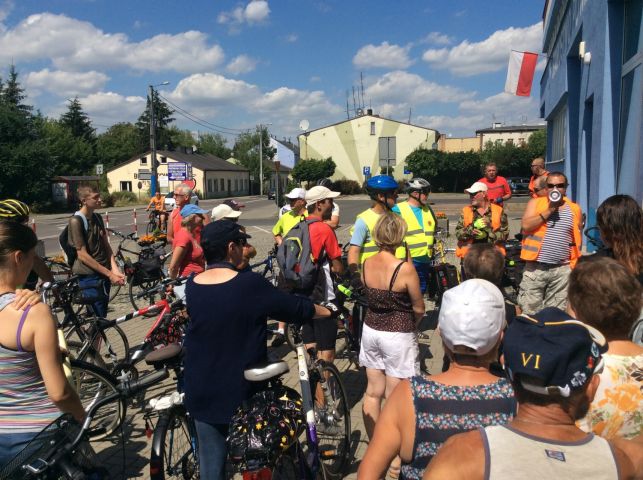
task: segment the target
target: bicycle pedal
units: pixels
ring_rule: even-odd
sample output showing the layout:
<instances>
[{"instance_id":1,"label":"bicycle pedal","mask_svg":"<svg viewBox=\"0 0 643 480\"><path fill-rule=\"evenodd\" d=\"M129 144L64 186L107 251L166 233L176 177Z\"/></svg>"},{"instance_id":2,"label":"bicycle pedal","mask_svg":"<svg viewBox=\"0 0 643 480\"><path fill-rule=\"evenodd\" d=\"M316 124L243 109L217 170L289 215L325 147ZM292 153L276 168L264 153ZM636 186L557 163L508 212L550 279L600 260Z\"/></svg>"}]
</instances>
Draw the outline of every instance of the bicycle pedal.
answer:
<instances>
[{"instance_id":1,"label":"bicycle pedal","mask_svg":"<svg viewBox=\"0 0 643 480\"><path fill-rule=\"evenodd\" d=\"M319 447L319 454L321 459L329 459L336 458L337 456L337 450L331 445L323 445Z\"/></svg>"}]
</instances>

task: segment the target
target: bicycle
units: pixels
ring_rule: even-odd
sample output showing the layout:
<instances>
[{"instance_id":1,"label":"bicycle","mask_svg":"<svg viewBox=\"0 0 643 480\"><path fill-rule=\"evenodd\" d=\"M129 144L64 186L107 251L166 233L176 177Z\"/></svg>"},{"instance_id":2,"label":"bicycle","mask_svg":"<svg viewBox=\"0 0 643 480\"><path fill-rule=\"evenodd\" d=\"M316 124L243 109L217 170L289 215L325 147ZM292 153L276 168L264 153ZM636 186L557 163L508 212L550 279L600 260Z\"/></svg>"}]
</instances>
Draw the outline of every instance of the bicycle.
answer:
<instances>
[{"instance_id":1,"label":"bicycle","mask_svg":"<svg viewBox=\"0 0 643 480\"><path fill-rule=\"evenodd\" d=\"M317 358L315 349L306 350L299 331L295 331L301 396L282 384L281 377L290 370L285 362L266 363L249 368L243 373L246 380L254 382L268 382L268 388L259 393L274 392L273 398L282 399L285 391L287 400L295 405L291 410L291 414L297 417L292 427L291 442L288 446L286 441L268 450L256 446L256 437L253 445L244 444L245 434L229 437L229 459L242 474L244 479L289 478L314 479L320 475L325 478L341 478L350 453L350 412L345 390L336 366ZM264 400L266 396L253 397L235 414L235 418L243 419L254 399ZM305 442L300 438L305 432ZM236 425L233 418L232 432ZM254 426L248 425L248 433ZM295 398L287 397L295 393Z\"/></svg>"},{"instance_id":2,"label":"bicycle","mask_svg":"<svg viewBox=\"0 0 643 480\"><path fill-rule=\"evenodd\" d=\"M154 415L158 415L158 420L153 430L152 445L150 453L150 479L155 480L160 480L177 477L185 479L199 479L198 443L196 429L193 419L183 404L183 374L182 347L176 343L154 351L145 357L146 363L156 368L172 370L175 374L177 387L175 391L160 398L149 400L149 408L144 417L146 430L150 430L149 423Z\"/></svg>"},{"instance_id":3,"label":"bicycle","mask_svg":"<svg viewBox=\"0 0 643 480\"><path fill-rule=\"evenodd\" d=\"M87 410L87 416L81 426L68 414L63 415L32 439L26 447L0 471L0 478L45 479L66 479L105 478L109 476L107 470L101 467L95 457L95 453L87 441L87 435L98 411L110 403L124 401L168 377L168 370L161 370L149 374L139 380L122 386L114 392L95 401Z\"/></svg>"},{"instance_id":4,"label":"bicycle","mask_svg":"<svg viewBox=\"0 0 643 480\"><path fill-rule=\"evenodd\" d=\"M277 275L275 270L274 265L276 261L277 244L269 252L267 257L263 261L250 265L249 268L254 271L255 270L270 282L273 286L277 286Z\"/></svg>"},{"instance_id":5,"label":"bicycle","mask_svg":"<svg viewBox=\"0 0 643 480\"><path fill-rule=\"evenodd\" d=\"M148 223L146 227L146 234L151 235L155 232L160 231L160 221L159 217L162 215L166 215L166 222L168 216L167 212L158 210L150 210L148 217Z\"/></svg>"}]
</instances>

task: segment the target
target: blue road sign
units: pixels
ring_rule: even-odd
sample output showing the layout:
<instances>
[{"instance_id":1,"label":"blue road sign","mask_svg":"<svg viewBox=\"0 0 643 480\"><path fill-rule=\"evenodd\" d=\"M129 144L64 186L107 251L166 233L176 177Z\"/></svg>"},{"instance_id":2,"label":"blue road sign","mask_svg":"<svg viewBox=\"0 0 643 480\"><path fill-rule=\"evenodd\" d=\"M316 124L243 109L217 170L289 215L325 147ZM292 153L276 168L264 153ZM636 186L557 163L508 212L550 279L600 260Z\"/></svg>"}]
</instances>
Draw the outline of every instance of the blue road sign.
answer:
<instances>
[{"instance_id":1,"label":"blue road sign","mask_svg":"<svg viewBox=\"0 0 643 480\"><path fill-rule=\"evenodd\" d=\"M173 181L183 181L187 179L187 164L180 162L167 163L168 169L168 180Z\"/></svg>"},{"instance_id":2,"label":"blue road sign","mask_svg":"<svg viewBox=\"0 0 643 480\"><path fill-rule=\"evenodd\" d=\"M370 167L368 166L364 166L363 169L363 174L366 176L370 175L371 171L370 173Z\"/></svg>"},{"instance_id":3,"label":"blue road sign","mask_svg":"<svg viewBox=\"0 0 643 480\"><path fill-rule=\"evenodd\" d=\"M404 174L410 174L412 173L409 169L405 167L404 170Z\"/></svg>"}]
</instances>

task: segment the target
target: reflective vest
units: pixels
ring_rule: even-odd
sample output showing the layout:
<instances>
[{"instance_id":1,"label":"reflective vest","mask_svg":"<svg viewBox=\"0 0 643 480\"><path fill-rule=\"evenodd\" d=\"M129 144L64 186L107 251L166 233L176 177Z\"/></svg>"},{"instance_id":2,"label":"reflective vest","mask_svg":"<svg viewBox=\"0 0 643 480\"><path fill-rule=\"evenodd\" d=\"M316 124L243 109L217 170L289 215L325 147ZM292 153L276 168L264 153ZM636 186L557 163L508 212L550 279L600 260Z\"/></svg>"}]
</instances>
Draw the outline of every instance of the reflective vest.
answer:
<instances>
[{"instance_id":1,"label":"reflective vest","mask_svg":"<svg viewBox=\"0 0 643 480\"><path fill-rule=\"evenodd\" d=\"M549 172L545 170L542 175L537 177L533 175L531 176L530 181L528 187L530 194L532 198L538 198L538 196L536 192L535 191L535 181L542 176L546 176L549 175Z\"/></svg>"},{"instance_id":2,"label":"reflective vest","mask_svg":"<svg viewBox=\"0 0 643 480\"><path fill-rule=\"evenodd\" d=\"M492 231L498 231L501 227L501 220L503 209L501 206L494 204L490 204L491 211ZM456 248L456 256L463 259L468 250L470 245L474 243L474 239L470 239L465 241L458 240ZM462 212L463 218L463 224L465 227L473 223L473 210L471 206L464 207ZM504 255L506 254L504 246L504 240L495 243L496 248Z\"/></svg>"},{"instance_id":3,"label":"reflective vest","mask_svg":"<svg viewBox=\"0 0 643 480\"><path fill-rule=\"evenodd\" d=\"M405 238L411 257L421 257L425 256L432 257L433 255L434 234L436 225L435 219L430 209L426 206L422 208L422 223L421 225L407 200L397 204L402 218L406 221L408 228Z\"/></svg>"},{"instance_id":4,"label":"reflective vest","mask_svg":"<svg viewBox=\"0 0 643 480\"><path fill-rule=\"evenodd\" d=\"M524 232L522 243L521 258L526 261L537 261L544 237L547 231L547 222L544 222L534 230L528 232ZM582 213L579 205L572 202L566 197L564 197L564 205L568 205L571 210L573 217L573 243L570 243L570 266L573 268L581 254L582 237L581 232ZM548 209L549 205L549 199L545 197L536 198L535 214L540 215Z\"/></svg>"},{"instance_id":5,"label":"reflective vest","mask_svg":"<svg viewBox=\"0 0 643 480\"><path fill-rule=\"evenodd\" d=\"M379 252L379 248L374 241L372 232L378 219L379 219L381 215L376 213L370 208L357 215L357 219L361 218L365 223L369 232L368 236L365 242L361 247L359 258L360 265L363 265L365 260ZM396 249L395 256L401 259L406 259L406 249L403 245ZM354 225L350 230L351 236L354 231Z\"/></svg>"}]
</instances>

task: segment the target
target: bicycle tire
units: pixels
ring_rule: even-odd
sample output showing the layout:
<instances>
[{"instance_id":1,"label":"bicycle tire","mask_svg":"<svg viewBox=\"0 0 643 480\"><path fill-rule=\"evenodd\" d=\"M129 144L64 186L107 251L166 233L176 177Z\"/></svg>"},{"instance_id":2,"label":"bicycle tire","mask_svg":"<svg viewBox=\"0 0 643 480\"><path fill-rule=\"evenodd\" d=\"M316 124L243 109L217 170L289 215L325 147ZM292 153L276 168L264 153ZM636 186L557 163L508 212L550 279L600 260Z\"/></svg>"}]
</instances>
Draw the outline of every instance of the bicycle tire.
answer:
<instances>
[{"instance_id":1,"label":"bicycle tire","mask_svg":"<svg viewBox=\"0 0 643 480\"><path fill-rule=\"evenodd\" d=\"M324 398L333 403L332 407L327 404L322 408L315 402L315 414L320 460L324 478L338 479L343 477L343 472L347 463L350 452L350 438L351 432L350 411L346 391L337 368L333 363L318 360L311 388L314 396L319 381L325 393Z\"/></svg>"},{"instance_id":2,"label":"bicycle tire","mask_svg":"<svg viewBox=\"0 0 643 480\"><path fill-rule=\"evenodd\" d=\"M128 337L119 325L112 325L105 328L95 327L93 328L100 328L99 336L101 341L98 347L98 352L103 364L92 362L101 368L110 370L112 366L118 363L126 362L130 360L130 347ZM92 328L93 323L91 318L76 325L64 335L68 345L73 345L74 351L79 352L89 335L85 330L87 328ZM75 357L74 358L85 361L83 358Z\"/></svg>"},{"instance_id":3,"label":"bicycle tire","mask_svg":"<svg viewBox=\"0 0 643 480\"><path fill-rule=\"evenodd\" d=\"M196 432L191 418L183 406L175 406L161 413L155 428L150 456L150 480L162 480L176 478L187 480L199 478L199 470L198 459L194 451L194 445L196 441Z\"/></svg>"},{"instance_id":4,"label":"bicycle tire","mask_svg":"<svg viewBox=\"0 0 643 480\"><path fill-rule=\"evenodd\" d=\"M155 222L151 221L147 223L146 230L146 234L149 235L153 234L153 232L157 229L156 224Z\"/></svg>"},{"instance_id":5,"label":"bicycle tire","mask_svg":"<svg viewBox=\"0 0 643 480\"><path fill-rule=\"evenodd\" d=\"M298 459L294 458L289 449L289 451L283 454L278 458L272 471L272 480L300 480L300 467ZM296 447L292 446L291 449Z\"/></svg>"},{"instance_id":6,"label":"bicycle tire","mask_svg":"<svg viewBox=\"0 0 643 480\"><path fill-rule=\"evenodd\" d=\"M134 283L134 275L129 284L129 295L130 301L135 310L139 310L153 304L157 301L161 299L161 292L156 292L152 293L141 298L137 298L137 295L156 286L162 279L160 278L135 282ZM145 314L146 317L150 317L158 315L158 312L154 312Z\"/></svg>"},{"instance_id":7,"label":"bicycle tire","mask_svg":"<svg viewBox=\"0 0 643 480\"><path fill-rule=\"evenodd\" d=\"M71 360L71 384L78 394L83 405L87 409L89 405L97 399L118 392L117 381L110 373L89 363L78 360ZM97 410L92 421L92 426L88 432L89 439L93 441L100 440L110 435L121 426L125 418L126 410L126 402L122 398Z\"/></svg>"}]
</instances>

